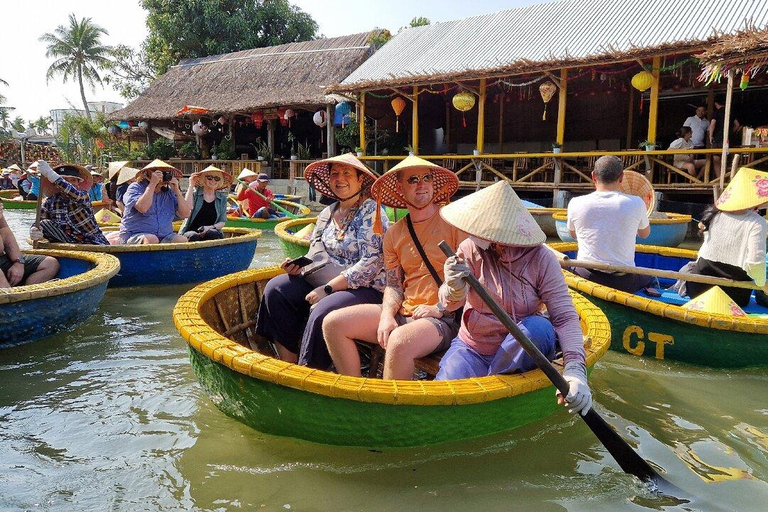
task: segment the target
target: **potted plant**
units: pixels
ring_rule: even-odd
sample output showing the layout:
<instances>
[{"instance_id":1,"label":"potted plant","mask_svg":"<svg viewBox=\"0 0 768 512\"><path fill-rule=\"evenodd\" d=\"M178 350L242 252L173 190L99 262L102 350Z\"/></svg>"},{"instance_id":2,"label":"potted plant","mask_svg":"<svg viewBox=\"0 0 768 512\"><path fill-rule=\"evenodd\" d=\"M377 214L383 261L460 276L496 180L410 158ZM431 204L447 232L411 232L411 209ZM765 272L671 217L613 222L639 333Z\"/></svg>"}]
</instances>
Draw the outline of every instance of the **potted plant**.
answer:
<instances>
[{"instance_id":1,"label":"potted plant","mask_svg":"<svg viewBox=\"0 0 768 512\"><path fill-rule=\"evenodd\" d=\"M647 140L645 140L640 143L639 148L643 149L643 148L647 151L651 151L655 150L656 146L655 142Z\"/></svg>"},{"instance_id":2,"label":"potted plant","mask_svg":"<svg viewBox=\"0 0 768 512\"><path fill-rule=\"evenodd\" d=\"M304 144L299 143L297 146L296 155L299 160L311 160L311 150L308 143Z\"/></svg>"},{"instance_id":3,"label":"potted plant","mask_svg":"<svg viewBox=\"0 0 768 512\"><path fill-rule=\"evenodd\" d=\"M408 153L409 156L414 156L415 152L415 150L414 146L409 144L410 145L405 146L405 148L404 148Z\"/></svg>"},{"instance_id":4,"label":"potted plant","mask_svg":"<svg viewBox=\"0 0 768 512\"><path fill-rule=\"evenodd\" d=\"M258 162L259 161L270 160L271 154L268 144L259 137L256 139L256 143L251 143L252 146L254 146Z\"/></svg>"},{"instance_id":5,"label":"potted plant","mask_svg":"<svg viewBox=\"0 0 768 512\"><path fill-rule=\"evenodd\" d=\"M475 156L479 156L480 154L480 150L476 149L473 149L473 155Z\"/></svg>"},{"instance_id":6,"label":"potted plant","mask_svg":"<svg viewBox=\"0 0 768 512\"><path fill-rule=\"evenodd\" d=\"M362 157L364 152L363 153L363 148L359 146L358 146L354 148L356 149L355 150L357 157Z\"/></svg>"},{"instance_id":7,"label":"potted plant","mask_svg":"<svg viewBox=\"0 0 768 512\"><path fill-rule=\"evenodd\" d=\"M553 153L560 153L562 149L562 144L561 144L557 142L553 142L552 145L552 149Z\"/></svg>"}]
</instances>

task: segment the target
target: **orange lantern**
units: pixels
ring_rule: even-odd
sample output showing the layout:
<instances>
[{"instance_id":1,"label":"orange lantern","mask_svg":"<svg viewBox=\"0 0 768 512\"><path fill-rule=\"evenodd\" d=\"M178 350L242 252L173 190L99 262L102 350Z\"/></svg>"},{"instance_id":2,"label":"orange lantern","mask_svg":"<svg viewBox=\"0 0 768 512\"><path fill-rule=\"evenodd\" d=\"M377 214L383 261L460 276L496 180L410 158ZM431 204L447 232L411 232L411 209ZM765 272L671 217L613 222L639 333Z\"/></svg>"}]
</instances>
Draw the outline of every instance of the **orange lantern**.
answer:
<instances>
[{"instance_id":1,"label":"orange lantern","mask_svg":"<svg viewBox=\"0 0 768 512\"><path fill-rule=\"evenodd\" d=\"M406 101L402 97L398 96L391 101L391 105L396 115L396 132L399 132L399 116L403 111L406 105Z\"/></svg>"},{"instance_id":2,"label":"orange lantern","mask_svg":"<svg viewBox=\"0 0 768 512\"><path fill-rule=\"evenodd\" d=\"M547 105L553 96L557 89L557 87L552 81L547 81L539 86L539 91L545 106L543 114L542 120L546 120L546 115Z\"/></svg>"},{"instance_id":3,"label":"orange lantern","mask_svg":"<svg viewBox=\"0 0 768 512\"><path fill-rule=\"evenodd\" d=\"M474 107L475 103L475 99L474 95L468 92L462 92L453 96L452 101L453 107L462 112L463 121L462 123L464 128L466 128L466 120L464 116L465 112L470 110Z\"/></svg>"}]
</instances>

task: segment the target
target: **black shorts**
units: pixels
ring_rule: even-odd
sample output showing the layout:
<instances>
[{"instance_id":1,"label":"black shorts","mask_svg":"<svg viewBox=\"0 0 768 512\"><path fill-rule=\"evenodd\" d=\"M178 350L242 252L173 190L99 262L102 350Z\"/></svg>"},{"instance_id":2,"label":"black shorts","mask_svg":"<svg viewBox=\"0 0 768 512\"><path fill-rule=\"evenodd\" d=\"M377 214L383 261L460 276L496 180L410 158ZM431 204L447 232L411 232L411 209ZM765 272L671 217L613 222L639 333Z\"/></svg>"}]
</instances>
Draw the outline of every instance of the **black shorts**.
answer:
<instances>
[{"instance_id":1,"label":"black shorts","mask_svg":"<svg viewBox=\"0 0 768 512\"><path fill-rule=\"evenodd\" d=\"M18 285L23 285L29 276L37 271L40 265L44 260L46 256L31 255L29 256L24 256L24 272L22 280ZM8 271L14 263L8 258L7 254L2 254L0 257L0 270L7 278L7 273Z\"/></svg>"}]
</instances>

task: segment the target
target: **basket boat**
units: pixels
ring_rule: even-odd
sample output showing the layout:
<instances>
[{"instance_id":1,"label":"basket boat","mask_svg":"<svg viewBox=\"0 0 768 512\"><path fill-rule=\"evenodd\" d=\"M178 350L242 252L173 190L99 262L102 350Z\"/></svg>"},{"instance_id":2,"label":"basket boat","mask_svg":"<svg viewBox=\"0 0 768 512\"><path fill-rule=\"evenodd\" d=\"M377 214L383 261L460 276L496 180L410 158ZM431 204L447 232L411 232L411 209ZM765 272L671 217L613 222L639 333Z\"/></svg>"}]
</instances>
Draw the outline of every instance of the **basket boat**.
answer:
<instances>
[{"instance_id":1,"label":"basket boat","mask_svg":"<svg viewBox=\"0 0 768 512\"><path fill-rule=\"evenodd\" d=\"M38 243L39 247L83 252L112 254L120 260L121 270L109 282L110 287L181 284L196 283L247 269L252 261L261 232L254 230L224 227L225 239L194 242L139 245L112 245L108 246L77 244L53 243L43 240Z\"/></svg>"},{"instance_id":2,"label":"basket boat","mask_svg":"<svg viewBox=\"0 0 768 512\"><path fill-rule=\"evenodd\" d=\"M286 257L293 259L307 254L309 249L310 241L294 235L304 227L316 223L318 217L305 217L307 218L287 220L275 225L274 232L278 238L281 247Z\"/></svg>"},{"instance_id":3,"label":"basket boat","mask_svg":"<svg viewBox=\"0 0 768 512\"><path fill-rule=\"evenodd\" d=\"M768 365L768 309L755 304L754 299L745 310L749 316L741 317L694 311L680 307L685 301L674 292L664 290L661 298L650 298L641 293L631 294L591 282L565 270L567 285L586 296L607 315L611 328L611 349L639 356L678 361L717 368L732 368ZM637 246L635 261L637 266L676 271L688 262L697 259L696 251L655 246ZM550 246L574 258L577 247L576 243L555 243ZM673 281L661 279L663 286Z\"/></svg>"},{"instance_id":4,"label":"basket boat","mask_svg":"<svg viewBox=\"0 0 768 512\"><path fill-rule=\"evenodd\" d=\"M636 239L636 244L669 247L677 247L683 242L687 233L689 225L692 219L690 215L674 213L664 213L668 218L650 218L651 232L648 238L643 239L638 237ZM556 226L556 235L564 242L574 242L575 240L571 237L567 227L567 211L560 213L556 213L552 216Z\"/></svg>"},{"instance_id":5,"label":"basket boat","mask_svg":"<svg viewBox=\"0 0 768 512\"><path fill-rule=\"evenodd\" d=\"M560 410L553 397L554 389L540 369L518 374L449 381L402 381L349 377L284 362L269 356L264 340L254 333L255 318L266 282L283 271L277 266L249 270L201 284L181 297L174 310L174 324L189 344L190 359L199 382L223 412L259 431L327 444L374 447L418 446L477 437L508 430L539 420ZM602 312L579 294L572 293L585 335L588 367L592 367L608 349L610 328Z\"/></svg>"},{"instance_id":6,"label":"basket boat","mask_svg":"<svg viewBox=\"0 0 768 512\"><path fill-rule=\"evenodd\" d=\"M527 210L533 217L536 222L548 238L549 237L553 238L558 236L558 232L555 219L553 217L558 214L567 215L567 210L563 208L532 207L528 207Z\"/></svg>"},{"instance_id":7,"label":"basket boat","mask_svg":"<svg viewBox=\"0 0 768 512\"><path fill-rule=\"evenodd\" d=\"M301 203L302 197L301 195L293 194L274 194L274 196L276 200L280 200L287 201L295 203Z\"/></svg>"},{"instance_id":8,"label":"basket boat","mask_svg":"<svg viewBox=\"0 0 768 512\"><path fill-rule=\"evenodd\" d=\"M4 208L9 210L24 209L36 209L37 205L37 200L31 200L27 201L23 200L14 200L13 198L19 195L17 190L13 189L0 191L0 202L2 202Z\"/></svg>"},{"instance_id":9,"label":"basket boat","mask_svg":"<svg viewBox=\"0 0 768 512\"><path fill-rule=\"evenodd\" d=\"M44 283L0 290L0 349L36 340L73 327L91 316L104 296L108 281L120 270L120 263L114 256L106 254L51 250L25 250L22 254L53 256L60 262L60 268L57 280Z\"/></svg>"},{"instance_id":10,"label":"basket boat","mask_svg":"<svg viewBox=\"0 0 768 512\"><path fill-rule=\"evenodd\" d=\"M265 230L273 230L277 224L287 219L287 216L283 215L276 218L265 219L233 216L228 216L225 227L231 227ZM275 202L296 216L301 218L309 215L311 211L309 207L301 204L283 200L275 200Z\"/></svg>"}]
</instances>

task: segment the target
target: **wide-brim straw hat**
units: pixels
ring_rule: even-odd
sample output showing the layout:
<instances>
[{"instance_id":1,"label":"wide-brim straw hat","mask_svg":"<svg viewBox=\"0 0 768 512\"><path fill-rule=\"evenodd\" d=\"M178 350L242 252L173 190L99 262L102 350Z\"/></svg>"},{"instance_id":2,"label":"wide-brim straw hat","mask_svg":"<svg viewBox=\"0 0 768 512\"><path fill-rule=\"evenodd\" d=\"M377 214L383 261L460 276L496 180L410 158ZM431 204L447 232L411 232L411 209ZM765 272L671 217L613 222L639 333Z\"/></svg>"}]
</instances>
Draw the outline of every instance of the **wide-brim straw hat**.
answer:
<instances>
[{"instance_id":1,"label":"wide-brim straw hat","mask_svg":"<svg viewBox=\"0 0 768 512\"><path fill-rule=\"evenodd\" d=\"M432 173L434 190L433 203L442 203L448 201L458 189L459 185L458 177L453 172L426 160L411 155L377 179L370 191L374 199L381 204L396 208L407 208L409 205L397 187L398 172L408 169L416 169L420 168L428 170Z\"/></svg>"},{"instance_id":2,"label":"wide-brim straw hat","mask_svg":"<svg viewBox=\"0 0 768 512\"><path fill-rule=\"evenodd\" d=\"M62 176L61 170L66 169L72 169L76 170L79 176L83 181L77 186L80 190L85 191L89 190L93 184L93 179L89 171L82 166L77 164L61 164L53 167L53 170ZM44 195L51 195L56 193L60 190L46 179L42 179L42 184Z\"/></svg>"},{"instance_id":3,"label":"wide-brim straw hat","mask_svg":"<svg viewBox=\"0 0 768 512\"><path fill-rule=\"evenodd\" d=\"M195 186L202 187L205 174L217 173L221 175L222 179L219 183L218 189L222 189L229 188L233 180L232 176L231 174L216 167L210 164L208 167L199 172L196 181Z\"/></svg>"},{"instance_id":4,"label":"wide-brim straw hat","mask_svg":"<svg viewBox=\"0 0 768 512\"><path fill-rule=\"evenodd\" d=\"M333 164L346 164L356 169L362 173L363 177L363 182L361 186L362 191L365 191L371 187L377 179L376 175L351 153L345 154L310 163L306 168L304 174L305 180L324 196L340 200L330 188L330 174Z\"/></svg>"},{"instance_id":5,"label":"wide-brim straw hat","mask_svg":"<svg viewBox=\"0 0 768 512\"><path fill-rule=\"evenodd\" d=\"M729 212L751 209L768 202L768 173L745 167L741 167L715 203L715 205L719 210Z\"/></svg>"},{"instance_id":6,"label":"wide-brim straw hat","mask_svg":"<svg viewBox=\"0 0 768 512\"><path fill-rule=\"evenodd\" d=\"M243 180L248 177L252 177L250 176L256 177L257 173L247 168L243 168L243 169L237 177L238 180Z\"/></svg>"},{"instance_id":7,"label":"wide-brim straw hat","mask_svg":"<svg viewBox=\"0 0 768 512\"><path fill-rule=\"evenodd\" d=\"M524 204L507 181L501 181L495 184L475 192L441 208L440 214L446 222L471 235L490 242L510 246L534 246L546 242L546 236Z\"/></svg>"},{"instance_id":8,"label":"wide-brim straw hat","mask_svg":"<svg viewBox=\"0 0 768 512\"><path fill-rule=\"evenodd\" d=\"M693 311L697 311L734 316L746 316L745 312L737 305L733 299L729 296L718 286L713 287L686 303L682 307Z\"/></svg>"},{"instance_id":9,"label":"wide-brim straw hat","mask_svg":"<svg viewBox=\"0 0 768 512\"><path fill-rule=\"evenodd\" d=\"M619 191L626 194L641 197L646 206L648 216L655 210L655 193L652 184L643 174L633 171L623 171L623 179L619 186Z\"/></svg>"},{"instance_id":10,"label":"wide-brim straw hat","mask_svg":"<svg viewBox=\"0 0 768 512\"><path fill-rule=\"evenodd\" d=\"M164 171L172 171L174 177L180 180L183 176L183 174L180 170L165 162L159 159L156 159L140 170L144 175L148 177L150 172L157 170Z\"/></svg>"},{"instance_id":11,"label":"wide-brim straw hat","mask_svg":"<svg viewBox=\"0 0 768 512\"><path fill-rule=\"evenodd\" d=\"M10 169L8 170L21 172L23 171L17 164L13 164L7 168Z\"/></svg>"},{"instance_id":12,"label":"wide-brim straw hat","mask_svg":"<svg viewBox=\"0 0 768 512\"><path fill-rule=\"evenodd\" d=\"M27 172L34 174L37 174L38 172L38 165L37 161L35 161L30 164L27 169Z\"/></svg>"},{"instance_id":13,"label":"wide-brim straw hat","mask_svg":"<svg viewBox=\"0 0 768 512\"><path fill-rule=\"evenodd\" d=\"M123 167L120 171L117 180L116 185L121 185L129 181L134 178L141 172L139 169L130 167Z\"/></svg>"},{"instance_id":14,"label":"wide-brim straw hat","mask_svg":"<svg viewBox=\"0 0 768 512\"><path fill-rule=\"evenodd\" d=\"M114 162L110 162L108 165L108 179L111 180L117 175L119 174L122 169L128 165L129 161L118 161Z\"/></svg>"}]
</instances>

